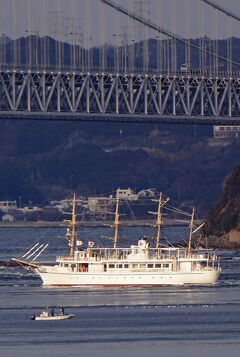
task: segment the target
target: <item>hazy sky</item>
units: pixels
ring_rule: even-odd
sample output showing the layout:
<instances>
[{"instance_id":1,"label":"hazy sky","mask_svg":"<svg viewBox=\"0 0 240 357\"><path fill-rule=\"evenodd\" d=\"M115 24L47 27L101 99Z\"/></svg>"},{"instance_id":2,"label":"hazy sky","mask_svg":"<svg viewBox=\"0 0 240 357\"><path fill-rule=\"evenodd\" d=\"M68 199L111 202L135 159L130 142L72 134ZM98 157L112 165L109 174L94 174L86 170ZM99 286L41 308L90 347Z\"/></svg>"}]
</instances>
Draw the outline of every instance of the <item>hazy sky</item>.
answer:
<instances>
[{"instance_id":1,"label":"hazy sky","mask_svg":"<svg viewBox=\"0 0 240 357\"><path fill-rule=\"evenodd\" d=\"M56 38L72 41L83 41L86 46L107 42L123 41L123 34L127 33L128 41L137 40L142 36L157 36L140 26L131 20L127 19L125 15L120 15L107 6L102 4L99 0L0 0L0 34L6 34L12 37L26 36L28 30L28 33L38 33L41 35L50 35ZM204 35L212 37L227 38L230 34L240 38L240 23L234 20L230 20L227 16L220 14L199 0L143 0L147 2L142 7L142 12L145 17L150 17L152 21L184 37L198 37ZM240 0L215 0L221 5L240 15ZM114 1L134 11L140 10L139 0L116 0Z\"/></svg>"}]
</instances>

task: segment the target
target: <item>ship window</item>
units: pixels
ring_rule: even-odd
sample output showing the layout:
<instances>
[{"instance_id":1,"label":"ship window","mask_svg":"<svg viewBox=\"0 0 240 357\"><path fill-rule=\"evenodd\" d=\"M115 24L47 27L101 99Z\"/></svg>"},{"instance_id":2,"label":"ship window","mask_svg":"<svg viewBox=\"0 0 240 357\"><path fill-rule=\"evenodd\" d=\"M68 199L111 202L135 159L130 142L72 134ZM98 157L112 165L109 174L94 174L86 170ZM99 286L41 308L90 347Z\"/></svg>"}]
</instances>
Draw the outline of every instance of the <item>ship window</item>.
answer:
<instances>
[{"instance_id":1,"label":"ship window","mask_svg":"<svg viewBox=\"0 0 240 357\"><path fill-rule=\"evenodd\" d=\"M163 264L163 268L168 268L169 266L169 264Z\"/></svg>"},{"instance_id":2,"label":"ship window","mask_svg":"<svg viewBox=\"0 0 240 357\"><path fill-rule=\"evenodd\" d=\"M122 268L122 264L118 264L117 267L118 268Z\"/></svg>"},{"instance_id":3,"label":"ship window","mask_svg":"<svg viewBox=\"0 0 240 357\"><path fill-rule=\"evenodd\" d=\"M149 268L153 268L153 264L148 264L147 267Z\"/></svg>"},{"instance_id":4,"label":"ship window","mask_svg":"<svg viewBox=\"0 0 240 357\"><path fill-rule=\"evenodd\" d=\"M138 264L132 264L132 268L138 268Z\"/></svg>"},{"instance_id":5,"label":"ship window","mask_svg":"<svg viewBox=\"0 0 240 357\"><path fill-rule=\"evenodd\" d=\"M155 268L161 268L163 266L160 264L155 264Z\"/></svg>"},{"instance_id":6,"label":"ship window","mask_svg":"<svg viewBox=\"0 0 240 357\"><path fill-rule=\"evenodd\" d=\"M115 264L109 264L109 268L112 269L110 268L115 268Z\"/></svg>"},{"instance_id":7,"label":"ship window","mask_svg":"<svg viewBox=\"0 0 240 357\"><path fill-rule=\"evenodd\" d=\"M124 268L128 268L128 264L124 264Z\"/></svg>"},{"instance_id":8,"label":"ship window","mask_svg":"<svg viewBox=\"0 0 240 357\"><path fill-rule=\"evenodd\" d=\"M146 268L146 264L140 264L140 268Z\"/></svg>"}]
</instances>

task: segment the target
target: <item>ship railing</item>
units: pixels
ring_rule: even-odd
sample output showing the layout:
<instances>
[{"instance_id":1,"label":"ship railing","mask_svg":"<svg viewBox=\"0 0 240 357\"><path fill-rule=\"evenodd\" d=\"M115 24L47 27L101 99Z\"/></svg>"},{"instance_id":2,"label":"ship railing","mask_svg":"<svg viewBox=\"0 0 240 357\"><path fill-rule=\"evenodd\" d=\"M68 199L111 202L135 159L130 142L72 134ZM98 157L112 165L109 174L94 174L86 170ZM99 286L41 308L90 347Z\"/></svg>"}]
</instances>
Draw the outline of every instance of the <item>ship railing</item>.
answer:
<instances>
[{"instance_id":1,"label":"ship railing","mask_svg":"<svg viewBox=\"0 0 240 357\"><path fill-rule=\"evenodd\" d=\"M145 248L136 247L132 248L116 248L118 249L110 248L88 248L82 256L75 256L74 258L67 256L59 256L57 260L60 261L72 261L76 260L81 261L99 261L124 260L128 260L134 258L142 260L143 258L149 260L179 260L184 259L214 262L219 262L219 256L215 255L210 255L207 253L198 254L194 253L188 253L186 249L177 248L175 249L158 248L160 249L152 248Z\"/></svg>"},{"instance_id":2,"label":"ship railing","mask_svg":"<svg viewBox=\"0 0 240 357\"><path fill-rule=\"evenodd\" d=\"M116 248L118 249L110 248L88 248L82 255L82 251L77 260L99 261L103 260L107 261L116 260L127 260L131 258L142 259L144 258L150 260L160 259L161 260L170 260L183 258L187 258L188 256L186 249L176 248L168 248L170 249L162 248L157 249L155 248L142 248L137 246L130 248Z\"/></svg>"}]
</instances>

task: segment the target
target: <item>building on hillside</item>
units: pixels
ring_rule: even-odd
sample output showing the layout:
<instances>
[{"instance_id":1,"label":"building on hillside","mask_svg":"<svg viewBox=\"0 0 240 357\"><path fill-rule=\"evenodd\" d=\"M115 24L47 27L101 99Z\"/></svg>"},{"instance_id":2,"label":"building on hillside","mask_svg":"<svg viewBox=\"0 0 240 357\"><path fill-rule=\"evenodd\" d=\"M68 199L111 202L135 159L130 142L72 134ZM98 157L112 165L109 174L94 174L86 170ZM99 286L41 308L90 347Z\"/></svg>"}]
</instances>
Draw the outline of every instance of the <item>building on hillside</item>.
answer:
<instances>
[{"instance_id":1,"label":"building on hillside","mask_svg":"<svg viewBox=\"0 0 240 357\"><path fill-rule=\"evenodd\" d=\"M7 201L0 201L0 211L5 212L7 212L11 210L16 210L17 208L17 201L11 201L5 200Z\"/></svg>"},{"instance_id":2,"label":"building on hillside","mask_svg":"<svg viewBox=\"0 0 240 357\"><path fill-rule=\"evenodd\" d=\"M144 189L138 192L138 198L153 198L157 196L157 194L156 189L152 188L148 188L150 189Z\"/></svg>"},{"instance_id":3,"label":"building on hillside","mask_svg":"<svg viewBox=\"0 0 240 357\"><path fill-rule=\"evenodd\" d=\"M125 200L134 201L138 200L138 196L131 188L125 189L118 188L116 192L116 197L120 199L121 200Z\"/></svg>"},{"instance_id":4,"label":"building on hillside","mask_svg":"<svg viewBox=\"0 0 240 357\"><path fill-rule=\"evenodd\" d=\"M14 222L15 220L14 216L8 213L4 214L2 217L2 221L7 222Z\"/></svg>"},{"instance_id":5,"label":"building on hillside","mask_svg":"<svg viewBox=\"0 0 240 357\"><path fill-rule=\"evenodd\" d=\"M65 199L57 201L56 200L52 201L50 201L48 207L54 208L59 210L60 212L64 211L71 212L72 210L72 202L73 202L72 198L68 199ZM81 197L82 198L77 198L77 208L81 208L83 207L87 208L86 200L85 200Z\"/></svg>"},{"instance_id":6,"label":"building on hillside","mask_svg":"<svg viewBox=\"0 0 240 357\"><path fill-rule=\"evenodd\" d=\"M98 219L107 219L107 217L112 216L112 212L114 212L115 202L115 200L113 200L112 196L107 197L103 197L99 196L100 197L96 197L92 196L94 197L88 197L87 202L88 209L91 216Z\"/></svg>"},{"instance_id":7,"label":"building on hillside","mask_svg":"<svg viewBox=\"0 0 240 357\"><path fill-rule=\"evenodd\" d=\"M239 138L240 136L240 126L214 126L213 130L214 138L223 139L230 139Z\"/></svg>"}]
</instances>

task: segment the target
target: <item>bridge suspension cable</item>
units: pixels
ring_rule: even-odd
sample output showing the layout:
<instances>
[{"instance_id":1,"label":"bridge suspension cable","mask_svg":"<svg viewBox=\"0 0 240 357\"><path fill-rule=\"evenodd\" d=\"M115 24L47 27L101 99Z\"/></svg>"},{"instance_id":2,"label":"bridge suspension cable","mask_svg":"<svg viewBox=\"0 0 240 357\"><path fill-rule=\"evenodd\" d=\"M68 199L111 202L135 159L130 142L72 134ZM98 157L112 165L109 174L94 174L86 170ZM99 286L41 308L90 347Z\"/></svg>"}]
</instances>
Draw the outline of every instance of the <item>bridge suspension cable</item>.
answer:
<instances>
[{"instance_id":1,"label":"bridge suspension cable","mask_svg":"<svg viewBox=\"0 0 240 357\"><path fill-rule=\"evenodd\" d=\"M123 7L110 0L98 0L105 4L111 7L117 11L127 16L149 28L174 40L174 39L179 41L183 43L186 47L189 45L188 40L178 35L177 35L170 31L154 23L149 19L143 18L142 16L138 15ZM193 42L189 41L191 47L198 50L198 51L202 51L202 47ZM206 53L212 56L216 56L216 54L210 49L206 49L205 52ZM228 63L229 59L223 56L218 55L218 59L219 59L223 60ZM231 63L237 66L240 66L240 62L231 60ZM208 1L210 5L210 1L206 0L200 0L203 1Z\"/></svg>"},{"instance_id":2,"label":"bridge suspension cable","mask_svg":"<svg viewBox=\"0 0 240 357\"><path fill-rule=\"evenodd\" d=\"M236 14L223 7L216 2L217 1L209 0L199 0L207 4L217 10L234 19L238 21L240 21L240 16L239 16Z\"/></svg>"}]
</instances>

